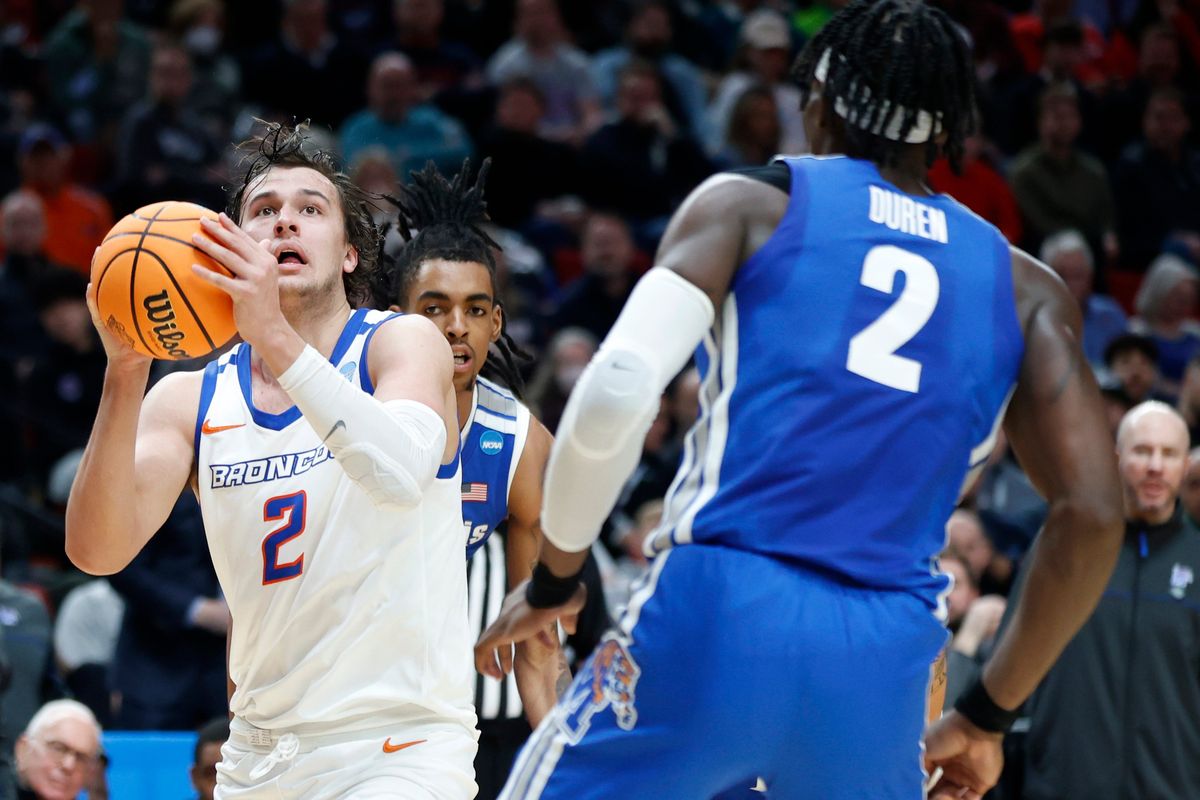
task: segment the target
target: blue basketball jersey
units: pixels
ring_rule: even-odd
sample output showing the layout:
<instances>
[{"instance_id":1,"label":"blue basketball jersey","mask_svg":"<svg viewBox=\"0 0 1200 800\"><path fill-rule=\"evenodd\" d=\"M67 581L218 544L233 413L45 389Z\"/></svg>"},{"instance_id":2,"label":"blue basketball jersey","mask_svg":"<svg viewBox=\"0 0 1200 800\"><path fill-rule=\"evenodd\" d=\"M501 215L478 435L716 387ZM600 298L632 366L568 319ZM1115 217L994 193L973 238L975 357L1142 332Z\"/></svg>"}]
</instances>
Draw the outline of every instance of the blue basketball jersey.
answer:
<instances>
[{"instance_id":1,"label":"blue basketball jersey","mask_svg":"<svg viewBox=\"0 0 1200 800\"><path fill-rule=\"evenodd\" d=\"M772 237L736 272L728 297L696 355L703 376L700 416L685 440L684 460L668 495L664 521L647 546L652 553L691 542L730 546L804 564L854 583L915 591L935 607L948 581L934 570L932 558L945 546L944 526L970 473L986 461L1017 376L1025 345L1016 312L1009 246L997 230L948 196L909 196L883 179L873 163L844 157L786 159L791 172L790 204Z\"/></svg>"},{"instance_id":2,"label":"blue basketball jersey","mask_svg":"<svg viewBox=\"0 0 1200 800\"><path fill-rule=\"evenodd\" d=\"M508 390L483 378L477 378L471 414L463 428L461 445L462 459L462 491L463 523L466 529L467 559L471 558L491 533L508 516L508 497L515 471L525 444L530 418L529 410Z\"/></svg>"}]
</instances>

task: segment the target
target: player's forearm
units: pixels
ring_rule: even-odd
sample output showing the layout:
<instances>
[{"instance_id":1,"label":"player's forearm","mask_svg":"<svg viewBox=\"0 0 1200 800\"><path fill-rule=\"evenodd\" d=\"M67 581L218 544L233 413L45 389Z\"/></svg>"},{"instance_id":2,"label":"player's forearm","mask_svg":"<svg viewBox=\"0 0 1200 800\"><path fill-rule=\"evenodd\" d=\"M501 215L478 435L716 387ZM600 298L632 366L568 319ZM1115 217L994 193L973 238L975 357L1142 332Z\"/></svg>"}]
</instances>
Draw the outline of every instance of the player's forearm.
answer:
<instances>
[{"instance_id":1,"label":"player's forearm","mask_svg":"<svg viewBox=\"0 0 1200 800\"><path fill-rule=\"evenodd\" d=\"M1118 498L1089 503L1063 501L1052 505L1044 528L1026 562L1027 578L1011 622L984 672L983 682L991 698L1003 708L1013 709L1023 703L1048 671L1070 640L1091 614L1106 586L1120 550L1124 528Z\"/></svg>"},{"instance_id":2,"label":"player's forearm","mask_svg":"<svg viewBox=\"0 0 1200 800\"><path fill-rule=\"evenodd\" d=\"M101 400L94 425L72 487L66 510L66 553L76 566L90 574L110 574L123 568L137 553L137 499L129 490L134 477L137 429L149 372L149 361L121 368L110 367L106 373Z\"/></svg>"},{"instance_id":3,"label":"player's forearm","mask_svg":"<svg viewBox=\"0 0 1200 800\"><path fill-rule=\"evenodd\" d=\"M570 670L560 647L547 648L542 642L518 643L514 666L514 673L518 691L530 726L536 728L553 707L571 680Z\"/></svg>"}]
</instances>

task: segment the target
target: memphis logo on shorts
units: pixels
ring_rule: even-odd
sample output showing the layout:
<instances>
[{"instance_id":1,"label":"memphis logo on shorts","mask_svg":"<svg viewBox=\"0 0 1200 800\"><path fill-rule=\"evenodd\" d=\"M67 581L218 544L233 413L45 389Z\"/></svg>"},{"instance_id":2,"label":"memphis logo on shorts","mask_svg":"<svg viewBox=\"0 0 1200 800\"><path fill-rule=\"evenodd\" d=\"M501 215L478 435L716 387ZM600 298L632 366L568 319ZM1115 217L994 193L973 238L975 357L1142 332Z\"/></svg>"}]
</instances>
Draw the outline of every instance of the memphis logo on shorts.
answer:
<instances>
[{"instance_id":1,"label":"memphis logo on shorts","mask_svg":"<svg viewBox=\"0 0 1200 800\"><path fill-rule=\"evenodd\" d=\"M229 464L211 464L211 488L216 489L261 483L298 476L333 458L333 454L323 444L313 449L302 452L273 456Z\"/></svg>"},{"instance_id":2,"label":"memphis logo on shorts","mask_svg":"<svg viewBox=\"0 0 1200 800\"><path fill-rule=\"evenodd\" d=\"M629 652L628 640L617 634L610 633L597 647L584 671L586 676L590 670L590 681L582 676L574 682L562 702L562 708L556 722L571 744L577 744L588 731L593 716L611 705L618 727L631 731L637 722L636 687L641 671Z\"/></svg>"}]
</instances>

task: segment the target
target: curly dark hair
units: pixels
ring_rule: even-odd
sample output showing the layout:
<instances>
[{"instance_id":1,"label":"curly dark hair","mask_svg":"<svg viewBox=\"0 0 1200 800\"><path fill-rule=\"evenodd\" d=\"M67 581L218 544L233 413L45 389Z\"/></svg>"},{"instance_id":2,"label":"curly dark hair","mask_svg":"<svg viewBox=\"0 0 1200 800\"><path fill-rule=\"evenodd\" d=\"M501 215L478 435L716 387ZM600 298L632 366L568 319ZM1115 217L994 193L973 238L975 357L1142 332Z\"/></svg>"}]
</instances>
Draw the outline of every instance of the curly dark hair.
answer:
<instances>
[{"instance_id":1,"label":"curly dark hair","mask_svg":"<svg viewBox=\"0 0 1200 800\"><path fill-rule=\"evenodd\" d=\"M847 154L893 167L908 144L870 132L890 122L883 118L890 108L902 107L905 113L899 121L899 139L904 139L913 128L922 110L937 116L947 139L942 149L954 170L958 171L965 141L975 127L974 71L966 42L945 13L919 0L859 0L838 13L805 47L798 57L791 73L802 94L802 105L807 103L817 68L826 52L830 54L823 93L831 114L836 104L844 104L855 124L846 124ZM929 165L938 155L938 146L932 139L925 143Z\"/></svg>"},{"instance_id":2,"label":"curly dark hair","mask_svg":"<svg viewBox=\"0 0 1200 800\"><path fill-rule=\"evenodd\" d=\"M403 306L421 265L428 260L441 259L448 261L480 263L486 267L491 281L493 301L502 309L500 338L493 346L500 359L487 359L480 373L505 385L520 397L524 386L517 360L531 359L507 333L507 317L497 293L494 251L501 248L481 226L488 220L484 190L491 159L483 161L474 182L470 180L471 166L468 158L452 181L443 176L431 160L421 171L413 173L408 184L401 188L402 198L386 198L398 208L397 227L406 244L394 258L387 258L375 288L377 307L386 307L393 303Z\"/></svg>"},{"instance_id":3,"label":"curly dark hair","mask_svg":"<svg viewBox=\"0 0 1200 800\"><path fill-rule=\"evenodd\" d=\"M308 125L305 121L292 127L281 123L269 123L265 132L240 144L237 149L242 153L240 178L228 191L226 213L236 222L240 223L245 194L250 185L272 167L306 167L316 171L328 179L338 192L347 241L358 252L358 266L351 272L343 274L343 285L348 301L356 307L370 302L372 285L382 250L382 237L373 220L371 211L377 198L357 186L348 175L340 171L333 154L310 145L306 132Z\"/></svg>"}]
</instances>

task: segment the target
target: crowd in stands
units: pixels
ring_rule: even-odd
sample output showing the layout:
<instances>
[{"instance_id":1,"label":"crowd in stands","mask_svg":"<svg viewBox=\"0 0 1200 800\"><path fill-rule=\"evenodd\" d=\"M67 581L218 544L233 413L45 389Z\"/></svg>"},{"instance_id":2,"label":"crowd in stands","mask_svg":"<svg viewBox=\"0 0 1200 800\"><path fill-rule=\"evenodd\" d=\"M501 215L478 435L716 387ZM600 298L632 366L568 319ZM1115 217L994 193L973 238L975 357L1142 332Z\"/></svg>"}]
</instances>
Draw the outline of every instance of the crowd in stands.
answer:
<instances>
[{"instance_id":1,"label":"crowd in stands","mask_svg":"<svg viewBox=\"0 0 1200 800\"><path fill-rule=\"evenodd\" d=\"M0 650L8 677L0 711L0 798L5 797L5 763L42 702L77 697L103 727L195 729L223 712L226 608L210 566L196 502L184 496L163 533L127 570L106 580L82 575L64 557L62 511L100 397L105 361L83 299L92 253L114 220L149 202L174 198L220 209L235 167L231 144L248 138L265 121L309 121L314 142L339 154L345 169L363 188L386 195L429 160L448 173L492 159L487 190L508 329L527 352L525 399L552 432L575 382L653 256L669 217L689 191L709 175L807 151L798 90L787 75L794 54L845 2L839 0L332 0L0 0L0 464ZM949 12L972 47L979 94L978 132L968 140L960 174L938 160L928 174L931 188L954 196L1060 274L1081 309L1084 351L1110 407L1113 433L1129 408L1151 398L1176 407L1197 442L1200 416L1200 0L927 0ZM1001 437L991 461L951 523L943 567L958 578L949 605L955 653L978 664L986 656L1046 506ZM692 368L674 380L597 553L614 613L646 564L639 545L656 523L698 407L699 374Z\"/></svg>"}]
</instances>

